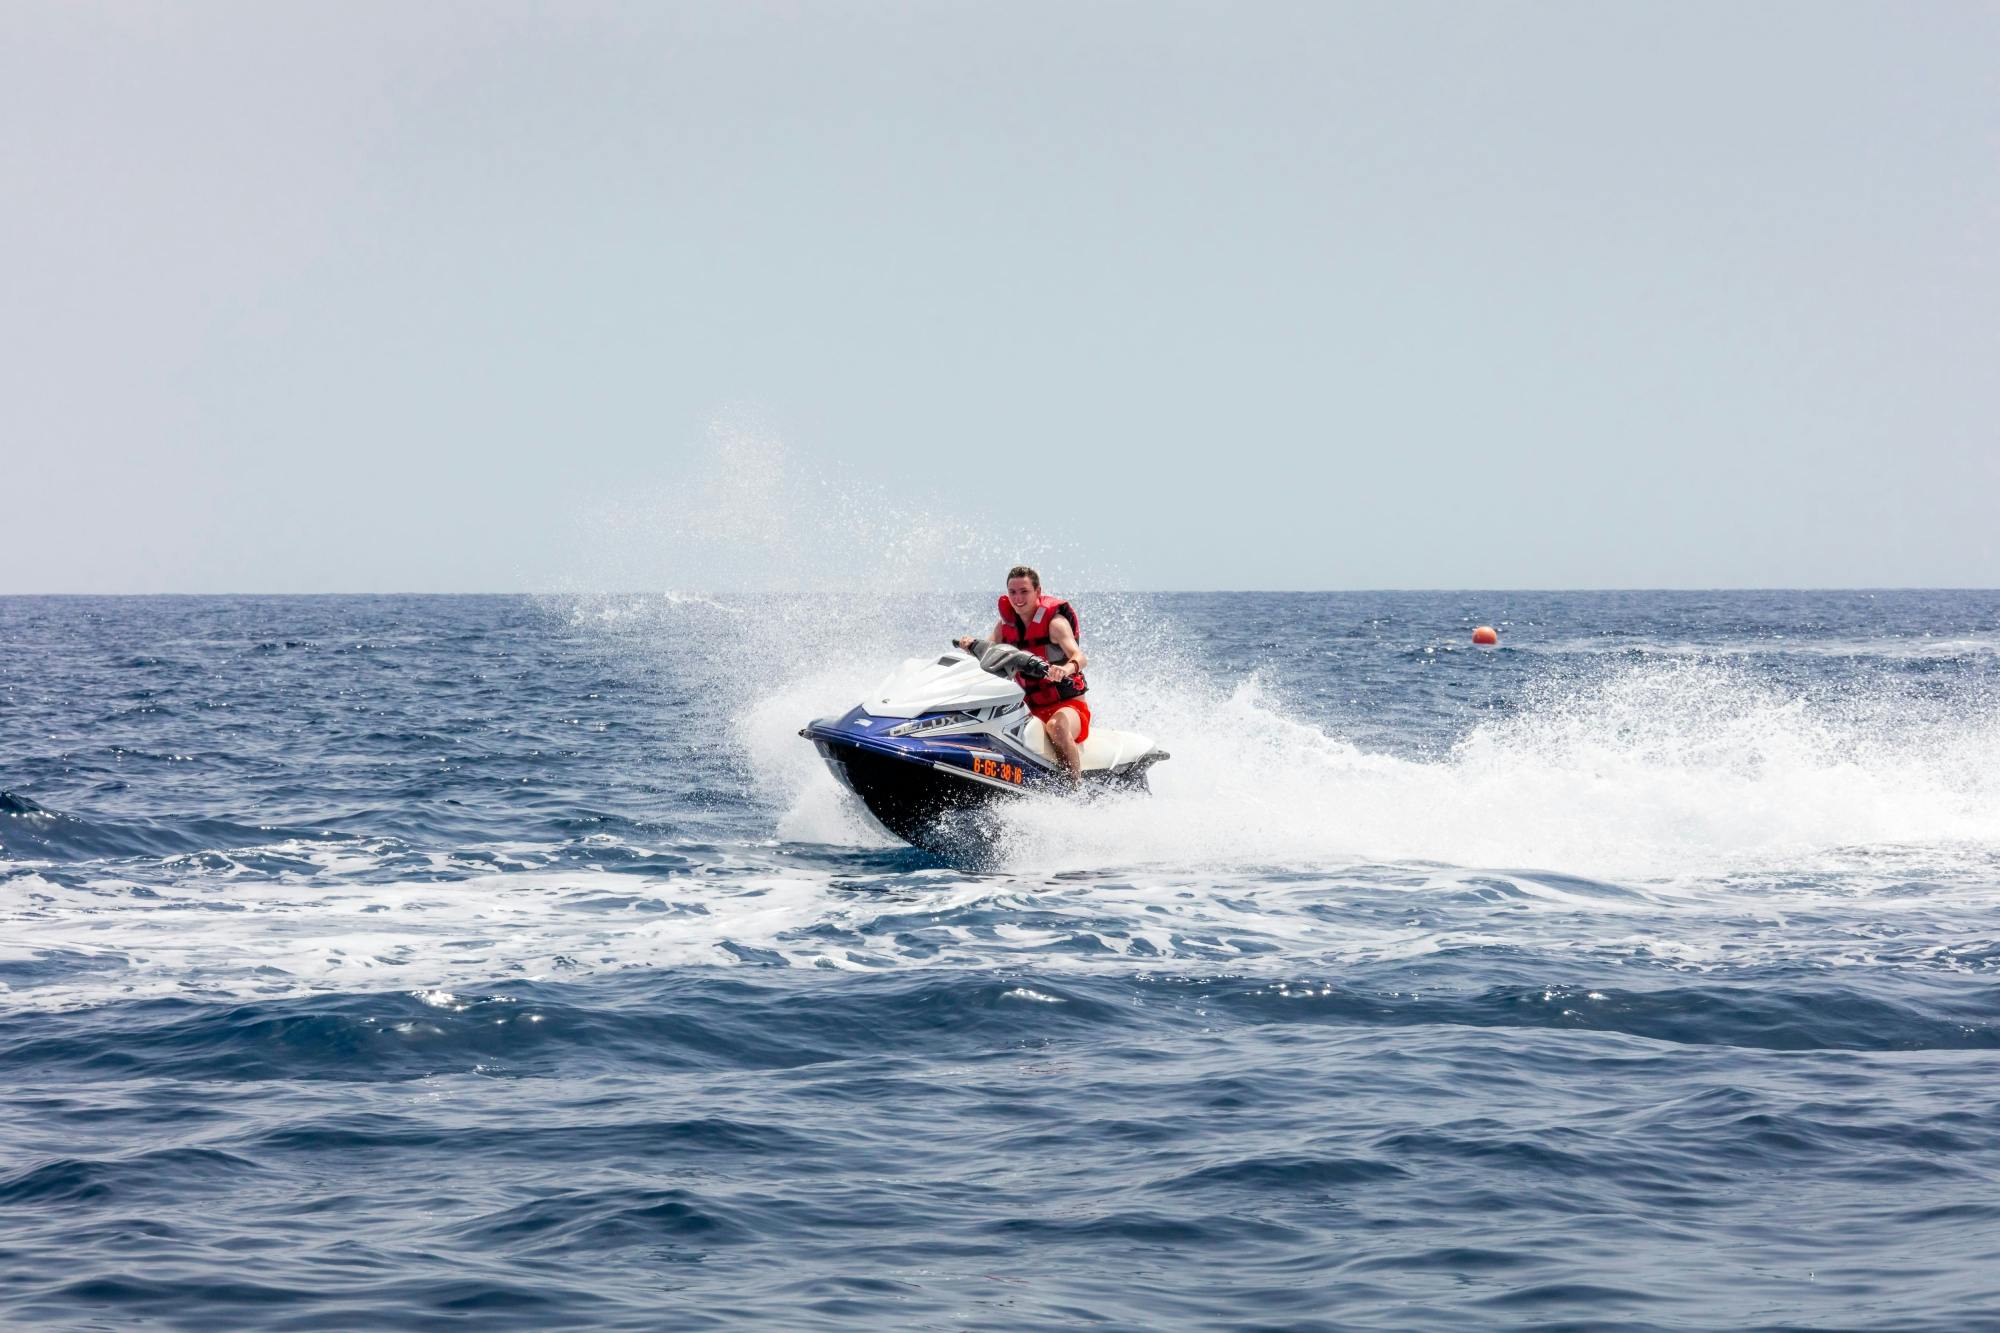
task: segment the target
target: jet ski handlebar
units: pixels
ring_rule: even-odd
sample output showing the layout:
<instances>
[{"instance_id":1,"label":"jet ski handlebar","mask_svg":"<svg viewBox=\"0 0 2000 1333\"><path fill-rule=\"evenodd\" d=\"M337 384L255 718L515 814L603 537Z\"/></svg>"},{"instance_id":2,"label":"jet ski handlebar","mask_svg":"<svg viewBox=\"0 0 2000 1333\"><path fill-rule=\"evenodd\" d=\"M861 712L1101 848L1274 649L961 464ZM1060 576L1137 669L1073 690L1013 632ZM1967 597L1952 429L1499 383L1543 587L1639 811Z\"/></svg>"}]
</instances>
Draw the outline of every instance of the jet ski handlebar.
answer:
<instances>
[{"instance_id":1,"label":"jet ski handlebar","mask_svg":"<svg viewBox=\"0 0 2000 1333\"><path fill-rule=\"evenodd\" d=\"M995 643L984 639L968 638L954 641L954 645L974 657L984 671L1003 677L1010 677L1018 673L1037 679L1045 678L1051 665L1036 655L1003 643Z\"/></svg>"}]
</instances>

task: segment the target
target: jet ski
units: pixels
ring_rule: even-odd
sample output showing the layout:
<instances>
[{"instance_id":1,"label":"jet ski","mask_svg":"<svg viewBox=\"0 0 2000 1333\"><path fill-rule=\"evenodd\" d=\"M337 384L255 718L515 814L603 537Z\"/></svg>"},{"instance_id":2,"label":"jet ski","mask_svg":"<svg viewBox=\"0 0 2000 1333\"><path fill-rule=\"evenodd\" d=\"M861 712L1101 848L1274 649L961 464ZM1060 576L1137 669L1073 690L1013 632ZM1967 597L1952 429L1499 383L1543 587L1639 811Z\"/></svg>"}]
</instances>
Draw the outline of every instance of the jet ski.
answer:
<instances>
[{"instance_id":1,"label":"jet ski","mask_svg":"<svg viewBox=\"0 0 2000 1333\"><path fill-rule=\"evenodd\" d=\"M1169 756L1144 735L1094 726L1082 746L1083 772L1080 786L1048 745L1042 722L1031 714L1011 672L1047 670L1043 660L1010 647L974 640L937 657L907 660L846 714L813 721L798 733L813 742L833 773L891 834L942 857L962 856L992 838L991 806L1039 796L1067 798L1099 792L1147 792L1149 767Z\"/></svg>"}]
</instances>

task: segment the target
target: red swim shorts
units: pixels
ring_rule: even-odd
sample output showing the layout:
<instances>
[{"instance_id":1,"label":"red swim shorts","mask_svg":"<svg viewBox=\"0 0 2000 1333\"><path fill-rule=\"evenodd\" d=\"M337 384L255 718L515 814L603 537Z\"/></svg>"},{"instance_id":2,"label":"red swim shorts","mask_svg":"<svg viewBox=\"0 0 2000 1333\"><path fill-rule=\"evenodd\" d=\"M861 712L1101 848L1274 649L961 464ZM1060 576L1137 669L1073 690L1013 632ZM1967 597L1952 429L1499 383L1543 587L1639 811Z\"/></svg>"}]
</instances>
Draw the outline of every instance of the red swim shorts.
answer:
<instances>
[{"instance_id":1,"label":"red swim shorts","mask_svg":"<svg viewBox=\"0 0 2000 1333\"><path fill-rule=\"evenodd\" d=\"M1075 740L1080 743L1088 739L1090 733L1091 713L1088 705L1082 698L1061 701L1045 707L1031 707L1032 714L1047 725L1057 711L1065 708L1075 710L1081 721Z\"/></svg>"}]
</instances>

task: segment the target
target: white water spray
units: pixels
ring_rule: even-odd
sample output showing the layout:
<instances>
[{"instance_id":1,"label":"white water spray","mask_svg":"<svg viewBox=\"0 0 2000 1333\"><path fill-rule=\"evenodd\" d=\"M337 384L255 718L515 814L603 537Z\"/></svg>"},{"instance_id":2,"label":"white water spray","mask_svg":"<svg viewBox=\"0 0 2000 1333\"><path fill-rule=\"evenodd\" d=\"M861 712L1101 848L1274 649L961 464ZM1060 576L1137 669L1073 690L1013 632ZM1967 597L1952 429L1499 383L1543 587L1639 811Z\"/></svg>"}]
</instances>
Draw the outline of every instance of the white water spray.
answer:
<instances>
[{"instance_id":1,"label":"white water spray","mask_svg":"<svg viewBox=\"0 0 2000 1333\"><path fill-rule=\"evenodd\" d=\"M1844 694L1787 693L1729 655L1667 656L1579 675L1558 660L1516 713L1472 724L1445 753L1426 760L1371 752L1304 720L1251 674L1219 674L1206 648L1144 600L1107 591L1095 570L1056 546L1056 559L1030 552L1055 590L1079 598L1093 655L1093 702L1099 724L1149 733L1175 757L1153 771L1153 798L1025 802L1007 816L1006 862L1027 873L1146 865L1216 871L1274 865L1327 869L1383 861L1554 870L1659 881L1788 865L1844 865L1858 855L1916 848L1989 859L2000 849L2000 711L1982 699L1919 700L1885 686ZM974 536L941 496L901 500L842 484L793 458L772 438L723 429L708 471L671 489L684 499L646 525L654 567L683 592L656 599L635 640L728 668L716 685L741 702L731 722L750 782L784 807L773 833L788 840L866 846L887 842L795 734L805 720L845 709L898 660L936 650L953 634L990 623L987 596L936 589L993 587L1020 552ZM703 604L687 588L747 588ZM584 598L577 614L604 614Z\"/></svg>"}]
</instances>

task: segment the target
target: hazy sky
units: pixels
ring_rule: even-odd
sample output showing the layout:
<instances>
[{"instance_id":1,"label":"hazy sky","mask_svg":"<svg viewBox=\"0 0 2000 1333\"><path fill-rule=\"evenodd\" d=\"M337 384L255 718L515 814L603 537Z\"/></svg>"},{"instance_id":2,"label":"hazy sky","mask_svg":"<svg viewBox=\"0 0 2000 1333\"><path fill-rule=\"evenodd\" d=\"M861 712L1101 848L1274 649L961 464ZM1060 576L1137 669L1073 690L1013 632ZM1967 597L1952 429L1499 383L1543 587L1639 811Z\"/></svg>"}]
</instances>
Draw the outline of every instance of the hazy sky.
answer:
<instances>
[{"instance_id":1,"label":"hazy sky","mask_svg":"<svg viewBox=\"0 0 2000 1333\"><path fill-rule=\"evenodd\" d=\"M0 592L511 590L615 582L692 591L724 581L701 538L743 458L787 474L769 529L810 522L811 493L853 510L873 495L979 544L1149 588L2000 585L2000 6L1984 4L834 3L9 3L0 19Z\"/></svg>"}]
</instances>

